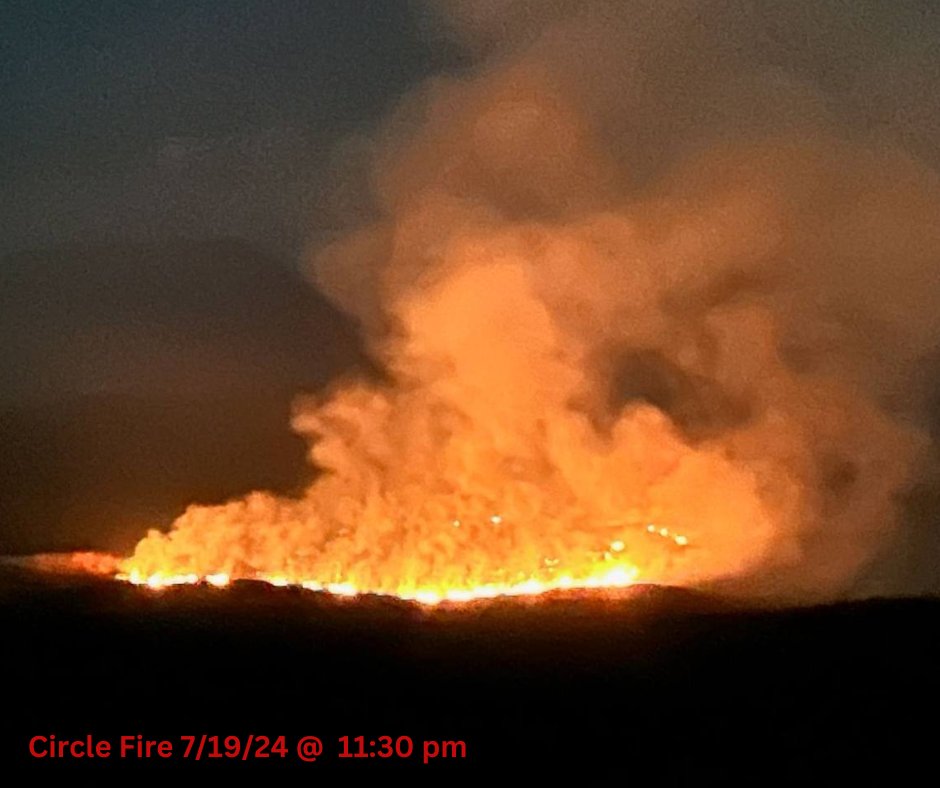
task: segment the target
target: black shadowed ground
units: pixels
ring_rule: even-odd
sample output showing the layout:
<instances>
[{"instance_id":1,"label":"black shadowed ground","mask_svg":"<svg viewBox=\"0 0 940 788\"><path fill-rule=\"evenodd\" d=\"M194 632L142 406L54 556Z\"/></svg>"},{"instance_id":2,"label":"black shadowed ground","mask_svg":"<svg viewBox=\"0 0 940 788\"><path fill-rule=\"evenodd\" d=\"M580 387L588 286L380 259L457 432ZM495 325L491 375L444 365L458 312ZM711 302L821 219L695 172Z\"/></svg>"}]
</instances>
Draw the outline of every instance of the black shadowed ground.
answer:
<instances>
[{"instance_id":1,"label":"black shadowed ground","mask_svg":"<svg viewBox=\"0 0 940 788\"><path fill-rule=\"evenodd\" d=\"M80 772L98 777L158 769L192 781L239 773L366 776L377 779L403 768L422 769L448 780L467 770L506 775L613 772L627 783L701 785L731 772L761 786L788 774L812 785L826 772L837 786L876 767L899 777L914 766L932 769L940 686L936 630L940 601L929 599L877 601L786 611L746 610L679 588L636 587L611 600L574 595L484 603L468 608L432 611L382 598L342 599L294 589L239 582L230 588L181 587L155 592L97 578L43 576L8 567L0 577L0 611L6 690L2 758L36 776ZM246 761L215 760L32 760L27 751L30 736L53 734L59 738L144 736L179 743L181 735L287 736L288 756ZM410 737L416 752L409 758L339 759L339 736ZM423 740L465 741L467 758L421 764ZM325 752L312 765L299 762L292 749L302 735L317 735L324 743Z\"/></svg>"}]
</instances>

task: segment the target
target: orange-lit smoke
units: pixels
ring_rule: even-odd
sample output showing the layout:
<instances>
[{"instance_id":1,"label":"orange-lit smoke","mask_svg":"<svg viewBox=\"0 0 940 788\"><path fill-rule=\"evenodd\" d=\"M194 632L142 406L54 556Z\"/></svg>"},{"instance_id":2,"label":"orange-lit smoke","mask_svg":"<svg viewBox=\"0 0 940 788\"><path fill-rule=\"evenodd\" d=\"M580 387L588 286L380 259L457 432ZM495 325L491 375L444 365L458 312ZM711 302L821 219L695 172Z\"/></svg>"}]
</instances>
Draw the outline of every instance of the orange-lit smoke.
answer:
<instances>
[{"instance_id":1,"label":"orange-lit smoke","mask_svg":"<svg viewBox=\"0 0 940 788\"><path fill-rule=\"evenodd\" d=\"M382 378L344 382L326 396L299 402L293 426L311 441L310 459L323 472L299 500L260 493L219 506L189 508L166 535L152 530L122 568L140 581L187 577L252 577L432 598L473 592L651 581L685 584L732 578L749 591L803 598L839 593L898 523L897 498L913 480L927 443L913 425L909 382L920 357L940 333L934 265L940 257L940 190L933 175L887 143L848 133L812 88L753 70L742 77L734 30L721 37L685 23L699 4L594 4L454 3L450 9L484 55L473 73L438 79L404 102L370 148L373 221L342 235L313 256L314 279L335 302L359 319ZM489 38L488 15L504 16L503 40Z\"/></svg>"}]
</instances>

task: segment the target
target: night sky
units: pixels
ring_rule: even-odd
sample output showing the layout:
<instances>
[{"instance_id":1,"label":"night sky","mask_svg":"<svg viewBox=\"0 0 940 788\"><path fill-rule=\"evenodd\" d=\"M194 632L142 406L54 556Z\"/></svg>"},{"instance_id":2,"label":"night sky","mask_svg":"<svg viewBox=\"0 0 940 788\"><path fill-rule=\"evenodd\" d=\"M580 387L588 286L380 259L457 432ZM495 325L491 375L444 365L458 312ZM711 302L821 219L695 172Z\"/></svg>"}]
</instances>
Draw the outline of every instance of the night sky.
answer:
<instances>
[{"instance_id":1,"label":"night sky","mask_svg":"<svg viewBox=\"0 0 940 788\"><path fill-rule=\"evenodd\" d=\"M0 205L0 553L96 545L127 550L145 522L165 522L189 500L215 500L261 486L292 490L306 478L303 443L288 430L290 403L298 391L318 388L360 357L355 328L312 289L301 274L300 251L330 226L331 183L349 145L370 132L394 103L425 76L459 64L460 53L428 37L427 22L410 3L385 0L252 1L13 2L0 9L0 152L4 185Z\"/></svg>"},{"instance_id":2,"label":"night sky","mask_svg":"<svg viewBox=\"0 0 940 788\"><path fill-rule=\"evenodd\" d=\"M280 254L293 254L304 239L319 174L339 139L367 131L406 89L441 66L442 48L431 50L406 2L306 2L196 1L97 3L54 1L38 3L4 2L0 38L2 112L0 116L0 146L4 186L0 209L2 253L73 242L158 241L170 237L239 236Z\"/></svg>"},{"instance_id":3,"label":"night sky","mask_svg":"<svg viewBox=\"0 0 940 788\"><path fill-rule=\"evenodd\" d=\"M397 0L142 0L87 2L8 0L0 10L0 337L0 553L92 547L127 551L148 525L167 525L186 503L219 501L258 488L289 492L309 480L304 443L289 431L290 404L297 392L321 388L338 374L366 366L356 326L313 289L302 275L303 250L344 229L332 223L370 209L342 190L361 161L357 153L400 99L430 76L466 69L474 54L429 17L427 4ZM935 170L940 162L940 19L934 2L833 2L815 23L811 3L754 5L714 2L708 15L676 20L689 29L727 26L748 43L743 57L820 91L822 106L850 130L883 136ZM654 168L698 121L665 102L636 148L637 161ZM519 18L540 19L540 3L523 1L488 33L513 38ZM695 79L694 64L658 75L673 87ZM767 13L760 37L747 37L749 19ZM929 492L923 508L933 511L938 495Z\"/></svg>"}]
</instances>

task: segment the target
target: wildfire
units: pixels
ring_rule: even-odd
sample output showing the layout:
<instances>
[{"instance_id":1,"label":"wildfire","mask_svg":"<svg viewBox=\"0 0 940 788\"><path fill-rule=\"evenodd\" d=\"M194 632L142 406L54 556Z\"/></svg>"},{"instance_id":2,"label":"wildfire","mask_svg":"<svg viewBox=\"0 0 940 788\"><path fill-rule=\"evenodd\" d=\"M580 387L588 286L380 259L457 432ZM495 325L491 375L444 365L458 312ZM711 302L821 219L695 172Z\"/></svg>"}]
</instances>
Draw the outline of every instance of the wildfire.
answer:
<instances>
[{"instance_id":1,"label":"wildfire","mask_svg":"<svg viewBox=\"0 0 940 788\"><path fill-rule=\"evenodd\" d=\"M394 588L361 586L351 582L327 582L299 577L258 572L244 572L234 576L226 572L172 574L158 571L146 575L136 568L117 574L117 579L154 590L181 585L206 584L219 588L227 587L234 580L243 579L266 583L276 587L300 587L307 590L345 597L355 597L365 595L390 596L428 606L444 603L457 604L502 597L535 596L553 591L626 588L641 579L641 569L622 555L626 547L624 539L614 538L604 549L586 557L583 566L575 570L564 570L559 559L547 557L543 559L537 573L508 582L493 582L462 586L435 585L418 587L405 584ZM687 547L687 537L670 533L669 529L649 523L645 531L680 547ZM493 525L502 525L503 515L493 514L487 520ZM463 527L461 520L455 518L450 525L455 528Z\"/></svg>"},{"instance_id":2,"label":"wildfire","mask_svg":"<svg viewBox=\"0 0 940 788\"><path fill-rule=\"evenodd\" d=\"M189 507L166 532L151 529L119 569L126 580L153 588L199 582L223 585L238 578L296 585L338 595L383 594L430 604L570 589L619 588L638 581L684 585L737 572L759 561L772 538L775 513L767 508L762 477L723 441L691 440L667 413L649 403L631 402L606 420L591 417L591 406L576 407L585 390L584 358L574 357L522 263L478 262L496 257L477 252L432 292L401 304L406 341L387 350L385 380L347 380L322 396L298 402L293 428L310 441L310 463L321 471L299 498L259 491L219 505Z\"/></svg>"},{"instance_id":3,"label":"wildfire","mask_svg":"<svg viewBox=\"0 0 940 788\"><path fill-rule=\"evenodd\" d=\"M771 593L824 594L842 586L874 555L928 444L894 396L907 389L904 368L934 343L932 285L918 270L933 271L937 197L933 178L920 184L905 162L870 157L831 141L755 141L737 148L680 145L682 157L647 184L660 165L632 171L621 130L637 127L631 101L621 124L605 108L594 118L590 101L538 58L532 53L467 78L436 84L376 140L370 209L310 257L310 271L322 293L359 324L370 368L296 402L291 427L307 441L315 479L297 498L258 491L220 505L192 506L166 531L150 530L118 570L128 581L154 588L183 583L225 584L245 578L340 595L385 594L428 604L579 588L616 588L639 581L683 585L756 576L773 578ZM917 321L907 319L908 305L929 307ZM921 283L909 295L895 289L904 281ZM881 284L870 294L859 286L868 277ZM905 276L887 275L909 259ZM884 330L880 349L869 340Z\"/></svg>"}]
</instances>

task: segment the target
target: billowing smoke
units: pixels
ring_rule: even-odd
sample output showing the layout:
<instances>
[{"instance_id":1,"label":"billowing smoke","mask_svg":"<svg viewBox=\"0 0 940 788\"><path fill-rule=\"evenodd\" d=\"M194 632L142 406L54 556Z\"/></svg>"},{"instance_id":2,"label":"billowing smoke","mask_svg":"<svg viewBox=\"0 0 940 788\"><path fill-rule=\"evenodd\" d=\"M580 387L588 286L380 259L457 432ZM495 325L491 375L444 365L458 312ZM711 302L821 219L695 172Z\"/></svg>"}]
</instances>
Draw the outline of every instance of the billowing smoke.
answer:
<instances>
[{"instance_id":1,"label":"billowing smoke","mask_svg":"<svg viewBox=\"0 0 940 788\"><path fill-rule=\"evenodd\" d=\"M299 403L294 426L311 440L311 461L324 471L299 501L259 493L224 506L191 508L166 536L152 531L126 566L139 572L283 576L383 590L456 588L597 575L599 566L628 566L640 579L676 583L727 582L729 588L790 598L817 598L840 594L902 522L900 501L922 474L931 447L920 426L922 363L940 336L940 185L930 164L929 121L902 111L918 98L916 45L898 52L901 35L917 35L872 4L701 2L510 2L453 0L428 12L478 60L474 67L432 81L404 101L370 145L366 199L374 218L342 233L311 256L317 286L359 321L381 373L374 380L344 381L327 396Z\"/></svg>"}]
</instances>

